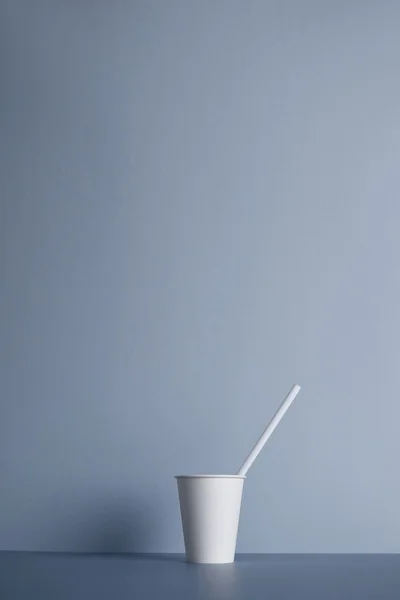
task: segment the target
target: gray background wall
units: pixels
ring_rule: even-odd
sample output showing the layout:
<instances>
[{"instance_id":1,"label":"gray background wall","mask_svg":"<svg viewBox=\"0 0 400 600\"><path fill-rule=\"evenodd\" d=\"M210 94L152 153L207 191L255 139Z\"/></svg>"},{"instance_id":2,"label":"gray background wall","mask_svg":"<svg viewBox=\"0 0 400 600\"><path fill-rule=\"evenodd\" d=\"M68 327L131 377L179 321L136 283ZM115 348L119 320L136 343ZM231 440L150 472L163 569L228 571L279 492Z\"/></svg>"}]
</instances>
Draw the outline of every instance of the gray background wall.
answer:
<instances>
[{"instance_id":1,"label":"gray background wall","mask_svg":"<svg viewBox=\"0 0 400 600\"><path fill-rule=\"evenodd\" d=\"M96 550L183 551L174 473L235 471L292 383L299 382L304 390L251 471L246 482L238 551L307 552L400 551L399 418L398 378L400 319L399 225L400 151L400 6L397 2L245 1L91 2L0 0L1 256L0 548L12 550Z\"/></svg>"}]
</instances>

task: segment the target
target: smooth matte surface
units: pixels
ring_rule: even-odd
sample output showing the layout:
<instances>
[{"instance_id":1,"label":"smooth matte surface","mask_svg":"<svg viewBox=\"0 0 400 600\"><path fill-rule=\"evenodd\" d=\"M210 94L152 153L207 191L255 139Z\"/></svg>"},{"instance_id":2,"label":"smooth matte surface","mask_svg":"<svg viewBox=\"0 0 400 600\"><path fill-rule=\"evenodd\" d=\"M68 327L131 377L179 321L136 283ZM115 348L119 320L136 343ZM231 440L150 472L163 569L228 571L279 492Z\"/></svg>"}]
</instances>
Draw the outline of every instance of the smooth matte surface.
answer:
<instances>
[{"instance_id":1,"label":"smooth matte surface","mask_svg":"<svg viewBox=\"0 0 400 600\"><path fill-rule=\"evenodd\" d=\"M234 564L210 566L186 564L182 555L103 556L18 553L0 553L0 597L9 600L29 600L36 598L43 600L74 600L78 598L128 600L189 600L294 600L397 600L400 596L400 555L240 555Z\"/></svg>"},{"instance_id":2,"label":"smooth matte surface","mask_svg":"<svg viewBox=\"0 0 400 600\"><path fill-rule=\"evenodd\" d=\"M245 480L237 549L241 552L400 552L399 479L400 249L400 2L396 0L0 0L0 550L184 552L175 477L179 473L235 473L294 382L302 384L302 391Z\"/></svg>"}]
</instances>

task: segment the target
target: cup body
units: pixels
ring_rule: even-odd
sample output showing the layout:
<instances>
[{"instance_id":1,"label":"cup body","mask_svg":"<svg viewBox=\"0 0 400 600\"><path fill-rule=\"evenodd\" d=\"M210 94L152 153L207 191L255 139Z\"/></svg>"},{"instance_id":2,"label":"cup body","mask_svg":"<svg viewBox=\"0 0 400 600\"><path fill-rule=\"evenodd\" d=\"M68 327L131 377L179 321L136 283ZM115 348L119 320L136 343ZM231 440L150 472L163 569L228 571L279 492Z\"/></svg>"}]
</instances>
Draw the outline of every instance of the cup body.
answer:
<instances>
[{"instance_id":1,"label":"cup body","mask_svg":"<svg viewBox=\"0 0 400 600\"><path fill-rule=\"evenodd\" d=\"M187 562L202 563L230 563L234 562L237 535L241 504L243 485L245 477L234 475L185 475L176 477L177 481Z\"/></svg>"}]
</instances>

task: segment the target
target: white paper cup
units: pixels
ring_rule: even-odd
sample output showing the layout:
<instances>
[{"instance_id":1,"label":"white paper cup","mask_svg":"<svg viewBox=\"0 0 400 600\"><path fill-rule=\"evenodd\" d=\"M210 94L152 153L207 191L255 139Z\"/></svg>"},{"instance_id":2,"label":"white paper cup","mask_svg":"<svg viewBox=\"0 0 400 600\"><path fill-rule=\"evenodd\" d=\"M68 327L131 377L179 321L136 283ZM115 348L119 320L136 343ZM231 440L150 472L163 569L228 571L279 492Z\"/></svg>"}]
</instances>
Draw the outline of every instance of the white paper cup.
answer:
<instances>
[{"instance_id":1,"label":"white paper cup","mask_svg":"<svg viewBox=\"0 0 400 600\"><path fill-rule=\"evenodd\" d=\"M243 485L245 477L234 475L185 475L176 477L177 481L187 562L199 563L230 563L234 562L237 535L239 520Z\"/></svg>"}]
</instances>

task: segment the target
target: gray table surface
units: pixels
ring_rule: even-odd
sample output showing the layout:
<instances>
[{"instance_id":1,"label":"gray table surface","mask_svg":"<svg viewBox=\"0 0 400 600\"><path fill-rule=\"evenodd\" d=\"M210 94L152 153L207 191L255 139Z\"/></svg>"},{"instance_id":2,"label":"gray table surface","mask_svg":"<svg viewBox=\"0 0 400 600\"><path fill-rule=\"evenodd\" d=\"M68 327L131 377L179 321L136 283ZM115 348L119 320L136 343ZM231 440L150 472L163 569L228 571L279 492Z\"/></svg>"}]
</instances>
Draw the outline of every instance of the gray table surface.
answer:
<instances>
[{"instance_id":1,"label":"gray table surface","mask_svg":"<svg viewBox=\"0 0 400 600\"><path fill-rule=\"evenodd\" d=\"M400 554L328 555L272 555L252 554L238 555L233 565L196 565L186 563L182 555L165 554L119 555L0 552L0 600L39 599L43 600L96 599L135 600L172 599L176 600L219 599L317 600L400 599Z\"/></svg>"}]
</instances>

